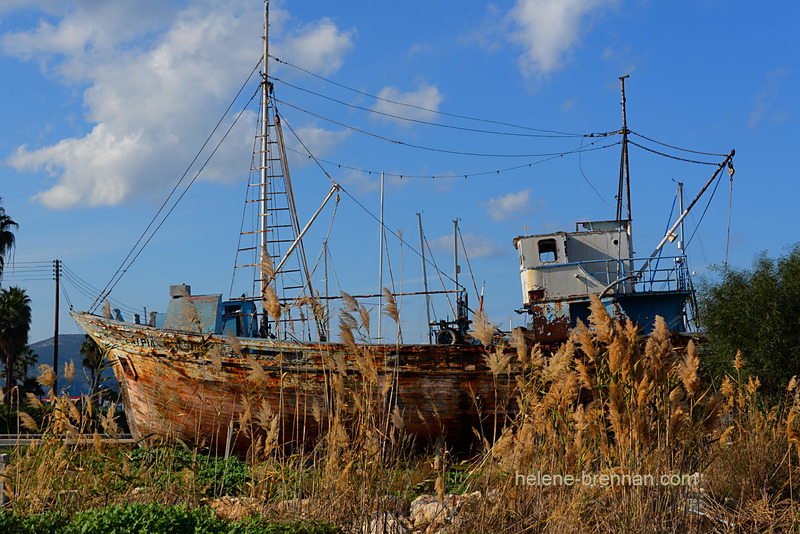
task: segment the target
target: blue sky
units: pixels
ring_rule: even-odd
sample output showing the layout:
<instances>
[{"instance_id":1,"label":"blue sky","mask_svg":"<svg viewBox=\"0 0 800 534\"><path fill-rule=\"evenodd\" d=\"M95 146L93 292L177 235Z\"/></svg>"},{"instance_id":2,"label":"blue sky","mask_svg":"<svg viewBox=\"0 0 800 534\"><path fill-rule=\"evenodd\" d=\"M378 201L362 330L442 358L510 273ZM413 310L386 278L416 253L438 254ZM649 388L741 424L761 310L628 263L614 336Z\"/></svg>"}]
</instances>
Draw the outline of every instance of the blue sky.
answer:
<instances>
[{"instance_id":1,"label":"blue sky","mask_svg":"<svg viewBox=\"0 0 800 534\"><path fill-rule=\"evenodd\" d=\"M416 213L421 211L427 237L442 270L452 273L452 220L458 217L478 289L485 280L487 309L491 322L520 324L521 293L514 236L572 229L577 220L613 219L620 146L574 153L618 142L618 136L587 138L582 136L621 128L619 76L626 74L629 129L666 144L714 154L735 150L729 263L746 267L760 250L776 256L799 239L791 221L798 189L794 157L798 91L796 5L785 0L763 4L716 1L519 0L506 2L376 1L271 3L271 54L322 78L277 62L270 67L283 116L335 180L374 214L379 210L379 171L387 172L385 222L417 249ZM259 1L117 2L11 0L0 5L0 163L0 195L6 212L20 224L13 259L16 265L59 258L83 282L104 287L186 168L260 57L262 5ZM256 107L251 103L213 159L111 295L132 309L166 310L169 284L188 282L196 293L228 293L248 174ZM679 179L690 199L710 176L714 168L663 158L631 145L630 154L635 249L641 255L649 253L664 233ZM331 285L355 294L377 291L378 225L348 196L343 194L333 223ZM689 248L691 268L699 274L725 258L730 186L726 174ZM307 159L290 152L301 225L321 203L331 182ZM32 342L52 335L53 282L13 273L11 265L2 285L21 284L33 298ZM421 261L409 248L390 238L388 254L397 289L420 290ZM406 339L418 339L423 333L421 299L409 297L401 305ZM313 264L333 215L330 205L306 240L306 252ZM91 304L75 276L64 284L70 301L79 310ZM633 136L637 143L675 155L706 161L723 159L676 151ZM536 132L489 121L557 132L555 137L506 135ZM238 114L257 87L252 80L232 109ZM61 331L78 333L63 304ZM704 200L686 222L692 233L705 206ZM372 96L409 103L431 111L394 105ZM473 286L463 259L461 280ZM437 315L448 315L446 304L438 301ZM437 278L429 273L432 289L441 289ZM301 149L289 133L288 148ZM389 114L436 124L398 120Z\"/></svg>"}]
</instances>

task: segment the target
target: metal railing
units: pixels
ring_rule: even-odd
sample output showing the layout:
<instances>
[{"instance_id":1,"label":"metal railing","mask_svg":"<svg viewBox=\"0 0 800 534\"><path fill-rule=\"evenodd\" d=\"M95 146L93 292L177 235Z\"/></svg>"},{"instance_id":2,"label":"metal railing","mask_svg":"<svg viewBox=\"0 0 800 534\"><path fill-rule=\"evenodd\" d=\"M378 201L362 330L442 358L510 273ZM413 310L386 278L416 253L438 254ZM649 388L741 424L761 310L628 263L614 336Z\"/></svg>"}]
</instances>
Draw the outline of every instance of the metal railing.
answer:
<instances>
[{"instance_id":1,"label":"metal railing","mask_svg":"<svg viewBox=\"0 0 800 534\"><path fill-rule=\"evenodd\" d=\"M608 291L615 294L624 293L663 291L684 291L691 288L690 277L685 256L658 256L651 258L639 258L594 260L565 263L555 263L542 266L538 269L550 269L574 266L580 269L586 274L592 277L605 286L611 286ZM637 275L641 269L641 275Z\"/></svg>"}]
</instances>

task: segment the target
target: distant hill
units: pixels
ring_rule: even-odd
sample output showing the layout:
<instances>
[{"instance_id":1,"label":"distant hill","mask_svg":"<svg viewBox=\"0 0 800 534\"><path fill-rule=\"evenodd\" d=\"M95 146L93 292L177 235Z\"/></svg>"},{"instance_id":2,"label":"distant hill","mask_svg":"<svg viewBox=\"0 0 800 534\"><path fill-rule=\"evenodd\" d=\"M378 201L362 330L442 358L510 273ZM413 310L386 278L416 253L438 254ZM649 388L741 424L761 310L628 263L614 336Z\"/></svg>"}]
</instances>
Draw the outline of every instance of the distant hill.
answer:
<instances>
[{"instance_id":1,"label":"distant hill","mask_svg":"<svg viewBox=\"0 0 800 534\"><path fill-rule=\"evenodd\" d=\"M59 356L58 385L62 392L66 387L71 395L76 396L89 393L90 387L88 372L82 367L83 355L79 353L81 345L85 340L85 334L59 334ZM33 352L39 356L37 365L53 365L54 337L34 343L30 345ZM100 377L108 379L100 382L102 387L111 387L118 391L119 387L111 369L106 369ZM71 360L75 363L75 373L73 383L69 385L64 374L65 364ZM29 375L36 375L37 369L30 369Z\"/></svg>"}]
</instances>

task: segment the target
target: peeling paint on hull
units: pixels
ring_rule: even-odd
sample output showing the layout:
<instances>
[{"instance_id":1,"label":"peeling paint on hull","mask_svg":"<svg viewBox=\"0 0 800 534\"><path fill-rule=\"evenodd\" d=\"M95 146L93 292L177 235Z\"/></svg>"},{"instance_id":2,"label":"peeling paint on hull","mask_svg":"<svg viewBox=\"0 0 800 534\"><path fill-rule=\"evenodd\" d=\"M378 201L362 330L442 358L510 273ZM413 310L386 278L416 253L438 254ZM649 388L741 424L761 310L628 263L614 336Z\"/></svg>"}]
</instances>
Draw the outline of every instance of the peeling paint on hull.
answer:
<instances>
[{"instance_id":1,"label":"peeling paint on hull","mask_svg":"<svg viewBox=\"0 0 800 534\"><path fill-rule=\"evenodd\" d=\"M512 362L509 372L493 377L486 364L482 347L473 345L359 345L362 358L337 343L303 344L252 338L238 338L241 348L237 351L226 336L192 334L109 320L94 315L74 312L75 321L108 352L119 384L131 432L138 438L157 436L201 443L219 452L226 447L229 423L239 421L248 403L254 411L265 403L273 413L280 416L281 442L313 441L334 408L333 381L343 378L345 391L363 391L364 350L375 364L377 383L373 388L376 402L395 397L406 431L422 441L442 434L451 446L465 448L476 438L473 429L490 434L496 423L502 424L513 412L517 370ZM252 442L246 432L235 432L232 450L245 453ZM253 380L254 362L262 368L261 380ZM315 404L317 408L318 422L314 417Z\"/></svg>"}]
</instances>

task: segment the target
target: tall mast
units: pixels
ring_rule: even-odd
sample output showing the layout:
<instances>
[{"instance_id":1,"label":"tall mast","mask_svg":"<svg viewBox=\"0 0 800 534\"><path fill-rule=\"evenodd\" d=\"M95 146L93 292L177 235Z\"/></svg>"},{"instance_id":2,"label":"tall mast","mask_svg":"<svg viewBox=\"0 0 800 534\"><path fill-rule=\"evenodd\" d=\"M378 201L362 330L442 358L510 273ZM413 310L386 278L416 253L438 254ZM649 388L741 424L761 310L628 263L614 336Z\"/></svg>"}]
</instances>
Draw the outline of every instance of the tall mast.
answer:
<instances>
[{"instance_id":1,"label":"tall mast","mask_svg":"<svg viewBox=\"0 0 800 534\"><path fill-rule=\"evenodd\" d=\"M454 247L454 276L455 288L456 292L455 294L457 299L459 288L458 277L459 271L457 247L458 223L458 219L453 220L454 236L453 235L454 241L453 243ZM456 312L456 320L458 317L458 312Z\"/></svg>"},{"instance_id":2,"label":"tall mast","mask_svg":"<svg viewBox=\"0 0 800 534\"><path fill-rule=\"evenodd\" d=\"M628 135L629 131L627 127L625 84L625 80L630 75L620 76L621 88L621 100L623 124L622 131L622 142L620 172L620 181L618 190L617 217L618 225L622 225L622 196L624 188L626 207L626 232L628 235L628 242L631 252L633 252L631 221L632 223L631 210L630 183L628 149Z\"/></svg>"},{"instance_id":3,"label":"tall mast","mask_svg":"<svg viewBox=\"0 0 800 534\"><path fill-rule=\"evenodd\" d=\"M263 46L262 83L261 129L260 180L260 200L259 229L260 243L259 256L261 265L265 262L267 251L267 229L268 225L267 216L267 181L268 177L267 170L267 155L268 123L269 119L268 113L268 28L269 0L265 0ZM266 304L265 298L266 292L269 281L267 277L262 274L260 277L261 281L262 310Z\"/></svg>"},{"instance_id":4,"label":"tall mast","mask_svg":"<svg viewBox=\"0 0 800 534\"><path fill-rule=\"evenodd\" d=\"M385 236L384 229L384 173L382 170L381 175L380 198L380 217L379 240L379 267L378 271L379 281L379 285L378 292L379 296L378 319L378 342L382 342L382 317L383 295L383 287L382 283L383 275L383 259L384 237Z\"/></svg>"},{"instance_id":5,"label":"tall mast","mask_svg":"<svg viewBox=\"0 0 800 534\"><path fill-rule=\"evenodd\" d=\"M685 244L684 239L684 224L681 220L680 229L680 234L678 248L680 251L681 256L685 253L684 248ZM679 208L680 213L683 213L684 208L683 187L683 182L678 182Z\"/></svg>"},{"instance_id":6,"label":"tall mast","mask_svg":"<svg viewBox=\"0 0 800 534\"><path fill-rule=\"evenodd\" d=\"M418 223L419 229L420 247L422 263L423 278L425 294L426 316L426 320L428 339L429 344L433 343L430 325L431 322L430 317L430 296L428 292L428 285L426 267L424 245L424 239L421 218L421 213L417 212Z\"/></svg>"}]
</instances>

